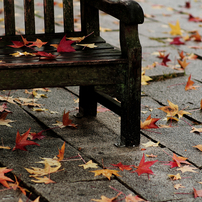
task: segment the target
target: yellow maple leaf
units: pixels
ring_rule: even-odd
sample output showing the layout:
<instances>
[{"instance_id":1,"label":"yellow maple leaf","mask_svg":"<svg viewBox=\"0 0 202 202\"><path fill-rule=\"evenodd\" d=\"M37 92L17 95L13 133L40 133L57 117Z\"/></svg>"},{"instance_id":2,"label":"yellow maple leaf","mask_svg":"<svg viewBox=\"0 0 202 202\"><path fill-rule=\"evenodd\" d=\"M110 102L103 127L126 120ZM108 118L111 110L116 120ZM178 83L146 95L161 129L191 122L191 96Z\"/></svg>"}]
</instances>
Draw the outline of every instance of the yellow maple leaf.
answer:
<instances>
[{"instance_id":1,"label":"yellow maple leaf","mask_svg":"<svg viewBox=\"0 0 202 202\"><path fill-rule=\"evenodd\" d=\"M181 29L180 26L179 20L177 20L176 25L174 25L170 23L168 23L171 29L170 34L173 35L182 35Z\"/></svg>"},{"instance_id":2,"label":"yellow maple leaf","mask_svg":"<svg viewBox=\"0 0 202 202\"><path fill-rule=\"evenodd\" d=\"M103 170L88 171L90 172L94 172L95 174L95 176L101 175L101 174L108 178L110 180L111 175L113 174L117 176L121 176L116 172L120 172L116 170L102 169Z\"/></svg>"},{"instance_id":3,"label":"yellow maple leaf","mask_svg":"<svg viewBox=\"0 0 202 202\"><path fill-rule=\"evenodd\" d=\"M85 36L81 37L67 37L66 39L72 40L73 41L80 42L85 39Z\"/></svg>"},{"instance_id":4,"label":"yellow maple leaf","mask_svg":"<svg viewBox=\"0 0 202 202\"><path fill-rule=\"evenodd\" d=\"M86 47L90 48L94 48L98 46L94 45L96 44L94 43L90 44L75 44L77 45Z\"/></svg>"},{"instance_id":5,"label":"yellow maple leaf","mask_svg":"<svg viewBox=\"0 0 202 202\"><path fill-rule=\"evenodd\" d=\"M36 177L34 178L38 180L30 180L36 183L43 183L47 184L52 183L56 183L54 181L49 178L45 176L43 178L39 177Z\"/></svg>"},{"instance_id":6,"label":"yellow maple leaf","mask_svg":"<svg viewBox=\"0 0 202 202\"><path fill-rule=\"evenodd\" d=\"M197 168L191 167L188 165L186 165L184 166L176 169L182 171L182 173L187 172L193 172L197 173L198 172L193 170L195 169L199 169Z\"/></svg>"},{"instance_id":7,"label":"yellow maple leaf","mask_svg":"<svg viewBox=\"0 0 202 202\"><path fill-rule=\"evenodd\" d=\"M141 85L148 85L148 83L147 82L153 79L151 78L150 77L145 75L145 71L142 71L141 80Z\"/></svg>"},{"instance_id":8,"label":"yellow maple leaf","mask_svg":"<svg viewBox=\"0 0 202 202\"><path fill-rule=\"evenodd\" d=\"M97 164L98 165L97 163L93 163L92 160L91 160L86 163L78 166L83 166L84 169L91 168L98 168Z\"/></svg>"}]
</instances>

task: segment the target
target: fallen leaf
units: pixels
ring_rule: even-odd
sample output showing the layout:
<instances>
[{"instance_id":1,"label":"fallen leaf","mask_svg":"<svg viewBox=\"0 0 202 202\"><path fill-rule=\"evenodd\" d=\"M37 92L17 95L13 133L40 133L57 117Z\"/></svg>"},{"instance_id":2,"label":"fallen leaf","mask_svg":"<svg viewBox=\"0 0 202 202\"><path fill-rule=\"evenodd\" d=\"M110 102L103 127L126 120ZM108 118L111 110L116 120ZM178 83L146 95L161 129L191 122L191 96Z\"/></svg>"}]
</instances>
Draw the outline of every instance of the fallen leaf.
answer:
<instances>
[{"instance_id":1,"label":"fallen leaf","mask_svg":"<svg viewBox=\"0 0 202 202\"><path fill-rule=\"evenodd\" d=\"M182 35L182 34L179 21L178 19L175 25L174 25L170 23L168 23L171 29L170 34L173 35Z\"/></svg>"},{"instance_id":2,"label":"fallen leaf","mask_svg":"<svg viewBox=\"0 0 202 202\"><path fill-rule=\"evenodd\" d=\"M103 170L88 171L90 172L94 172L95 174L95 176L101 175L101 174L106 177L110 180L110 179L112 175L113 174L117 176L121 176L117 173L120 171L107 169L102 169Z\"/></svg>"},{"instance_id":3,"label":"fallen leaf","mask_svg":"<svg viewBox=\"0 0 202 202\"><path fill-rule=\"evenodd\" d=\"M180 40L181 37L176 37L172 39L174 40L169 43L172 45L184 45L185 43L181 41Z\"/></svg>"},{"instance_id":4,"label":"fallen leaf","mask_svg":"<svg viewBox=\"0 0 202 202\"><path fill-rule=\"evenodd\" d=\"M187 172L193 172L197 173L197 172L193 170L198 168L191 167L188 165L186 165L184 166L176 169L182 171L182 173Z\"/></svg>"},{"instance_id":5,"label":"fallen leaf","mask_svg":"<svg viewBox=\"0 0 202 202\"><path fill-rule=\"evenodd\" d=\"M145 153L146 157L151 158L156 158L157 156L158 155L150 154L151 155L146 154Z\"/></svg>"},{"instance_id":6,"label":"fallen leaf","mask_svg":"<svg viewBox=\"0 0 202 202\"><path fill-rule=\"evenodd\" d=\"M12 149L10 147L6 146L0 146L0 149Z\"/></svg>"},{"instance_id":7,"label":"fallen leaf","mask_svg":"<svg viewBox=\"0 0 202 202\"><path fill-rule=\"evenodd\" d=\"M90 160L86 163L78 166L83 166L84 169L91 168L98 168L98 164L97 163L93 163L92 160Z\"/></svg>"},{"instance_id":8,"label":"fallen leaf","mask_svg":"<svg viewBox=\"0 0 202 202\"><path fill-rule=\"evenodd\" d=\"M202 22L202 19L199 17L194 17L193 15L189 14L189 16L188 20L194 22Z\"/></svg>"},{"instance_id":9,"label":"fallen leaf","mask_svg":"<svg viewBox=\"0 0 202 202\"><path fill-rule=\"evenodd\" d=\"M117 167L122 171L125 170L132 170L131 166L132 168L132 165L123 165L121 162L117 164L111 164L112 166Z\"/></svg>"},{"instance_id":10,"label":"fallen leaf","mask_svg":"<svg viewBox=\"0 0 202 202\"><path fill-rule=\"evenodd\" d=\"M131 172L132 173L137 172L137 173L139 176L144 173L150 174L154 174L152 170L148 168L151 166L155 163L159 161L157 160L153 161L149 161L145 162L145 157L143 153L143 156L139 164L140 165L138 165L136 170Z\"/></svg>"},{"instance_id":11,"label":"fallen leaf","mask_svg":"<svg viewBox=\"0 0 202 202\"><path fill-rule=\"evenodd\" d=\"M183 184L175 184L174 187L175 189L184 188L186 187L181 185Z\"/></svg>"},{"instance_id":12,"label":"fallen leaf","mask_svg":"<svg viewBox=\"0 0 202 202\"><path fill-rule=\"evenodd\" d=\"M31 140L35 140L36 139L41 140L45 138L47 136L45 136L41 134L45 131L43 130L37 133L34 132L29 134L28 136Z\"/></svg>"},{"instance_id":13,"label":"fallen leaf","mask_svg":"<svg viewBox=\"0 0 202 202\"><path fill-rule=\"evenodd\" d=\"M36 183L46 183L44 184L56 183L56 182L45 176L43 178L41 177L36 177L34 178L38 180L30 180Z\"/></svg>"},{"instance_id":14,"label":"fallen leaf","mask_svg":"<svg viewBox=\"0 0 202 202\"><path fill-rule=\"evenodd\" d=\"M13 101L16 99L12 97L8 97L0 96L0 100L2 101L6 101L13 104L17 104Z\"/></svg>"},{"instance_id":15,"label":"fallen leaf","mask_svg":"<svg viewBox=\"0 0 202 202\"><path fill-rule=\"evenodd\" d=\"M169 174L168 173L168 177L174 179L172 180L177 180L181 179L181 177L179 173L175 174L177 175Z\"/></svg>"},{"instance_id":16,"label":"fallen leaf","mask_svg":"<svg viewBox=\"0 0 202 202\"><path fill-rule=\"evenodd\" d=\"M103 112L110 111L110 109L103 107L101 105L97 107L97 112L100 113L98 112Z\"/></svg>"},{"instance_id":17,"label":"fallen leaf","mask_svg":"<svg viewBox=\"0 0 202 202\"><path fill-rule=\"evenodd\" d=\"M155 143L151 141L150 141L146 143L142 143L143 146L148 147L157 147L159 144L159 142Z\"/></svg>"},{"instance_id":18,"label":"fallen leaf","mask_svg":"<svg viewBox=\"0 0 202 202\"><path fill-rule=\"evenodd\" d=\"M57 48L57 52L74 52L75 50L71 45L73 42L74 44L74 41L68 40L66 40L66 35L65 35L60 42Z\"/></svg>"},{"instance_id":19,"label":"fallen leaf","mask_svg":"<svg viewBox=\"0 0 202 202\"><path fill-rule=\"evenodd\" d=\"M167 62L172 61L168 58L169 56L169 54L167 54L163 59L161 63L159 63L163 66L168 66L167 63Z\"/></svg>"},{"instance_id":20,"label":"fallen leaf","mask_svg":"<svg viewBox=\"0 0 202 202\"><path fill-rule=\"evenodd\" d=\"M65 109L64 111L63 118L63 122L57 121L56 122L58 123L52 125L56 125L60 127L61 128L67 127L67 126L75 128L77 128L77 125L72 123L72 121L73 120L69 119L69 112L65 113Z\"/></svg>"},{"instance_id":21,"label":"fallen leaf","mask_svg":"<svg viewBox=\"0 0 202 202\"><path fill-rule=\"evenodd\" d=\"M41 56L40 59L49 60L55 60L58 55L53 55L53 54L42 51L38 51L36 54L37 56Z\"/></svg>"},{"instance_id":22,"label":"fallen leaf","mask_svg":"<svg viewBox=\"0 0 202 202\"><path fill-rule=\"evenodd\" d=\"M202 189L200 190L196 190L193 186L194 194L194 198L201 197L202 197Z\"/></svg>"},{"instance_id":23,"label":"fallen leaf","mask_svg":"<svg viewBox=\"0 0 202 202\"><path fill-rule=\"evenodd\" d=\"M180 118L185 114L190 114L189 112L182 110L179 111L178 109L178 105L173 104L171 101L167 100L167 101L169 105L170 106L166 106L158 108L158 109L163 111L167 113L168 118L173 119L174 119L175 114L176 115Z\"/></svg>"},{"instance_id":24,"label":"fallen leaf","mask_svg":"<svg viewBox=\"0 0 202 202\"><path fill-rule=\"evenodd\" d=\"M193 86L194 82L194 81L191 80L191 74L188 78L188 80L185 87L186 92L188 90L194 90L197 88L195 87L199 87L201 86Z\"/></svg>"},{"instance_id":25,"label":"fallen leaf","mask_svg":"<svg viewBox=\"0 0 202 202\"><path fill-rule=\"evenodd\" d=\"M50 111L48 109L44 108L34 108L36 107L32 108L32 111L41 112Z\"/></svg>"},{"instance_id":26,"label":"fallen leaf","mask_svg":"<svg viewBox=\"0 0 202 202\"><path fill-rule=\"evenodd\" d=\"M78 43L85 39L87 37L84 36L82 37L69 37L65 38L68 39L72 41L74 41Z\"/></svg>"},{"instance_id":27,"label":"fallen leaf","mask_svg":"<svg viewBox=\"0 0 202 202\"><path fill-rule=\"evenodd\" d=\"M173 153L173 155L172 159L176 162L178 167L181 167L181 163L187 164L191 164L185 160L188 158L178 156L177 158L177 155Z\"/></svg>"},{"instance_id":28,"label":"fallen leaf","mask_svg":"<svg viewBox=\"0 0 202 202\"><path fill-rule=\"evenodd\" d=\"M186 58L184 58L183 61L179 60L177 60L183 70L191 63L187 63L186 61Z\"/></svg>"},{"instance_id":29,"label":"fallen leaf","mask_svg":"<svg viewBox=\"0 0 202 202\"><path fill-rule=\"evenodd\" d=\"M200 150L201 152L202 150L202 145L200 144L198 145L192 147L194 147Z\"/></svg>"},{"instance_id":30,"label":"fallen leaf","mask_svg":"<svg viewBox=\"0 0 202 202\"><path fill-rule=\"evenodd\" d=\"M145 71L142 71L141 80L141 85L148 85L148 83L147 82L153 79L151 78L150 77L145 75Z\"/></svg>"},{"instance_id":31,"label":"fallen leaf","mask_svg":"<svg viewBox=\"0 0 202 202\"><path fill-rule=\"evenodd\" d=\"M4 174L9 172L13 170L14 169L7 169L6 167L2 167L1 169L0 167L0 183L4 186L8 188L10 188L7 182L8 181L9 182L13 182L13 180L4 175Z\"/></svg>"},{"instance_id":32,"label":"fallen leaf","mask_svg":"<svg viewBox=\"0 0 202 202\"><path fill-rule=\"evenodd\" d=\"M9 127L13 127L8 123L15 122L9 119L6 119L7 116L9 112L5 112L1 114L0 117L0 125L4 125Z\"/></svg>"},{"instance_id":33,"label":"fallen leaf","mask_svg":"<svg viewBox=\"0 0 202 202\"><path fill-rule=\"evenodd\" d=\"M201 37L199 33L198 34L198 30L197 32L196 30L194 34L190 36L190 38L194 38L194 42L195 41L201 42Z\"/></svg>"},{"instance_id":34,"label":"fallen leaf","mask_svg":"<svg viewBox=\"0 0 202 202\"><path fill-rule=\"evenodd\" d=\"M16 150L17 149L23 150L26 151L28 150L24 147L30 145L34 145L41 146L37 143L29 140L27 140L28 135L29 135L31 127L30 129L29 127L28 131L23 134L22 133L22 137L19 132L20 131L17 131L16 140L16 144L12 151Z\"/></svg>"},{"instance_id":35,"label":"fallen leaf","mask_svg":"<svg viewBox=\"0 0 202 202\"><path fill-rule=\"evenodd\" d=\"M64 159L65 146L65 142L64 142L61 148L62 149L58 149L59 153L57 156L58 157L58 161L60 161Z\"/></svg>"},{"instance_id":36,"label":"fallen leaf","mask_svg":"<svg viewBox=\"0 0 202 202\"><path fill-rule=\"evenodd\" d=\"M151 116L150 114L144 122L141 121L140 124L142 125L140 126L142 130L143 129L158 128L159 128L156 124L157 121L161 119L159 118L151 118Z\"/></svg>"},{"instance_id":37,"label":"fallen leaf","mask_svg":"<svg viewBox=\"0 0 202 202\"><path fill-rule=\"evenodd\" d=\"M37 40L27 47L38 46L36 47L40 48L44 45L48 43L47 42L43 42L39 39L35 39Z\"/></svg>"},{"instance_id":38,"label":"fallen leaf","mask_svg":"<svg viewBox=\"0 0 202 202\"><path fill-rule=\"evenodd\" d=\"M190 133L201 133L202 132L202 128L198 128L192 127L192 131L191 129Z\"/></svg>"},{"instance_id":39,"label":"fallen leaf","mask_svg":"<svg viewBox=\"0 0 202 202\"><path fill-rule=\"evenodd\" d=\"M102 194L101 199L91 199L92 201L101 202L115 202L117 198L120 194L121 193L117 194L118 195L112 198L108 198L103 195Z\"/></svg>"},{"instance_id":40,"label":"fallen leaf","mask_svg":"<svg viewBox=\"0 0 202 202\"><path fill-rule=\"evenodd\" d=\"M44 168L32 167L31 169L27 168L25 168L27 171L28 172L33 175L30 175L30 177L35 177L47 175L51 173L57 172L58 170L61 166L61 164L58 166L53 166L55 167L50 166L50 164L45 160L44 162L45 166Z\"/></svg>"},{"instance_id":41,"label":"fallen leaf","mask_svg":"<svg viewBox=\"0 0 202 202\"><path fill-rule=\"evenodd\" d=\"M145 200L141 198L136 195L137 196L132 196L132 194L130 194L125 197L125 202L139 202L144 201L147 202Z\"/></svg>"},{"instance_id":42,"label":"fallen leaf","mask_svg":"<svg viewBox=\"0 0 202 202\"><path fill-rule=\"evenodd\" d=\"M75 44L77 45L90 48L94 48L98 46L94 45L96 44L94 43L90 44Z\"/></svg>"},{"instance_id":43,"label":"fallen leaf","mask_svg":"<svg viewBox=\"0 0 202 202\"><path fill-rule=\"evenodd\" d=\"M32 42L29 42L25 39L27 38L24 38L21 34L22 42L20 41L13 41L11 42L15 45L7 45L13 48L20 48Z\"/></svg>"}]
</instances>

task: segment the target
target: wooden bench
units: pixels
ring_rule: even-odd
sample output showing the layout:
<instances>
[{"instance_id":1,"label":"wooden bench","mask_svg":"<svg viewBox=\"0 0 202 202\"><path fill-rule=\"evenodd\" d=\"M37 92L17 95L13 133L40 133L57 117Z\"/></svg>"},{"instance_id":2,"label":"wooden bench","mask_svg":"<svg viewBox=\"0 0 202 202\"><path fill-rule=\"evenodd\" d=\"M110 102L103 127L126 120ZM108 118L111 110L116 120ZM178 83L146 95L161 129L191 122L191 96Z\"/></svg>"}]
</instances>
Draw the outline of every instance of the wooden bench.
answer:
<instances>
[{"instance_id":1,"label":"wooden bench","mask_svg":"<svg viewBox=\"0 0 202 202\"><path fill-rule=\"evenodd\" d=\"M138 146L140 142L140 114L141 92L141 47L138 35L138 25L144 22L144 16L141 7L133 0L80 0L81 10L81 31L74 31L73 4L73 0L63 0L64 29L64 33L55 33L54 10L54 0L43 0L44 14L45 34L35 34L35 27L34 0L24 0L25 35L22 36L29 41L35 41L37 38L48 43L39 50L56 55L61 54L54 59L43 60L38 56L30 56L14 57L9 55L17 51L30 51L30 48L25 46L17 49L13 48L7 45L12 45L12 41L22 41L21 36L16 34L14 0L4 0L5 30L5 34L0 41L0 89L5 90L42 87L51 87L80 86L80 94L79 113L83 116L96 116L98 101L121 116L121 127L120 146ZM111 15L120 20L120 42L121 50L117 50L100 37L99 28L99 9ZM79 37L86 36L91 33L93 34L82 41L83 44L90 43L94 43L97 47L93 49L87 48L83 49L76 45L76 52L67 52L57 53L56 49L49 44L58 44L63 37ZM118 85L120 88L119 94L122 94L121 105L109 96L102 93L96 92L94 86L101 85L107 85L110 84Z\"/></svg>"}]
</instances>

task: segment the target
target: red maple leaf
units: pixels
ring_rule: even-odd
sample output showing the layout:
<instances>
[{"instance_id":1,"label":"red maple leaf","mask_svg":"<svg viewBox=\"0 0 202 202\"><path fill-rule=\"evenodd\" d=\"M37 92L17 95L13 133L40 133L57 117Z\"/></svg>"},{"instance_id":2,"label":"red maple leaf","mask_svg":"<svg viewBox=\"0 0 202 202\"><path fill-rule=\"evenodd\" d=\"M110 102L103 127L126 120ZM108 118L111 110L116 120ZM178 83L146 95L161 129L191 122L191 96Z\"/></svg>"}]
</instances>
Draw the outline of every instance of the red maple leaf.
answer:
<instances>
[{"instance_id":1,"label":"red maple leaf","mask_svg":"<svg viewBox=\"0 0 202 202\"><path fill-rule=\"evenodd\" d=\"M46 130L43 130L37 133L34 133L36 132L29 134L33 137L31 138L32 140L36 139L41 140L45 138L47 136L42 135L42 133Z\"/></svg>"},{"instance_id":2,"label":"red maple leaf","mask_svg":"<svg viewBox=\"0 0 202 202\"><path fill-rule=\"evenodd\" d=\"M136 170L131 172L132 173L137 172L137 173L139 176L144 173L153 174L154 174L152 170L148 168L158 161L158 160L153 161L149 161L145 162L145 156L143 153L143 156L139 164L139 167L138 165Z\"/></svg>"},{"instance_id":3,"label":"red maple leaf","mask_svg":"<svg viewBox=\"0 0 202 202\"><path fill-rule=\"evenodd\" d=\"M66 40L66 35L65 35L60 42L57 48L57 52L73 52L76 50L70 45L76 41Z\"/></svg>"},{"instance_id":4,"label":"red maple leaf","mask_svg":"<svg viewBox=\"0 0 202 202\"><path fill-rule=\"evenodd\" d=\"M149 115L145 121L142 123L141 121L141 129L146 129L155 128L159 128L156 124L157 121L161 119L159 118L151 118L151 115Z\"/></svg>"},{"instance_id":5,"label":"red maple leaf","mask_svg":"<svg viewBox=\"0 0 202 202\"><path fill-rule=\"evenodd\" d=\"M163 59L161 63L161 65L166 66L168 66L166 63L170 61L172 61L168 58L169 56L169 54L167 54Z\"/></svg>"},{"instance_id":6,"label":"red maple leaf","mask_svg":"<svg viewBox=\"0 0 202 202\"><path fill-rule=\"evenodd\" d=\"M31 127L30 129L29 127L29 130L23 134L22 133L22 137L19 132L20 131L17 131L16 140L16 144L12 151L16 150L17 149L23 150L26 151L28 150L26 149L25 146L30 145L35 145L40 146L39 144L29 140L27 140L28 135L29 135Z\"/></svg>"},{"instance_id":7,"label":"red maple leaf","mask_svg":"<svg viewBox=\"0 0 202 202\"><path fill-rule=\"evenodd\" d=\"M182 37L177 37L173 38L173 40L174 41L170 42L170 44L177 45L184 45L185 43L180 41L180 38Z\"/></svg>"},{"instance_id":8,"label":"red maple leaf","mask_svg":"<svg viewBox=\"0 0 202 202\"><path fill-rule=\"evenodd\" d=\"M117 164L110 164L113 166L117 167L121 170L123 171L124 170L132 170L131 166L133 165L123 165L121 162Z\"/></svg>"},{"instance_id":9,"label":"red maple leaf","mask_svg":"<svg viewBox=\"0 0 202 202\"><path fill-rule=\"evenodd\" d=\"M21 34L21 37L23 41L22 42L20 41L13 41L11 42L15 45L7 45L14 48L20 48L32 42L27 41L26 38L24 38Z\"/></svg>"},{"instance_id":10,"label":"red maple leaf","mask_svg":"<svg viewBox=\"0 0 202 202\"><path fill-rule=\"evenodd\" d=\"M202 22L202 19L198 17L194 17L193 15L189 14L189 19L187 20L194 22Z\"/></svg>"},{"instance_id":11,"label":"red maple leaf","mask_svg":"<svg viewBox=\"0 0 202 202\"><path fill-rule=\"evenodd\" d=\"M163 164L166 165L170 165L171 167L170 168L178 167L177 163L175 161L171 161L167 164Z\"/></svg>"},{"instance_id":12,"label":"red maple leaf","mask_svg":"<svg viewBox=\"0 0 202 202\"><path fill-rule=\"evenodd\" d=\"M13 182L13 180L5 176L4 174L9 172L13 170L14 169L8 169L5 167L1 168L0 169L0 183L4 186L8 188L10 188L7 182L7 181L12 182Z\"/></svg>"},{"instance_id":13,"label":"red maple leaf","mask_svg":"<svg viewBox=\"0 0 202 202\"><path fill-rule=\"evenodd\" d=\"M201 197L202 197L202 190L196 190L193 186L194 194L194 198Z\"/></svg>"},{"instance_id":14,"label":"red maple leaf","mask_svg":"<svg viewBox=\"0 0 202 202\"><path fill-rule=\"evenodd\" d=\"M39 59L54 59L58 56L57 55L53 55L53 54L42 51L38 51L37 53L34 53L38 56L43 56Z\"/></svg>"}]
</instances>

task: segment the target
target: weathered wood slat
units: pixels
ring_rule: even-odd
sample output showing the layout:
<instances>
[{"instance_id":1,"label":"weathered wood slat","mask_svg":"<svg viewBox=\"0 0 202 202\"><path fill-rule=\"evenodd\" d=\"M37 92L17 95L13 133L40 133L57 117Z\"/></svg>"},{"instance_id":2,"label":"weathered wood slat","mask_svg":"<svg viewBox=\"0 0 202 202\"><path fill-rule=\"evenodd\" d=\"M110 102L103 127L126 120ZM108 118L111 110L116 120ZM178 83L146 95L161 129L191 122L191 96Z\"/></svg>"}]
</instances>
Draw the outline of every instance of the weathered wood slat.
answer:
<instances>
[{"instance_id":1,"label":"weathered wood slat","mask_svg":"<svg viewBox=\"0 0 202 202\"><path fill-rule=\"evenodd\" d=\"M54 1L52 0L44 0L44 13L45 29L45 33L51 34L49 33L55 33L55 29L54 14Z\"/></svg>"},{"instance_id":2,"label":"weathered wood slat","mask_svg":"<svg viewBox=\"0 0 202 202\"><path fill-rule=\"evenodd\" d=\"M69 67L65 66L53 66L45 68L42 64L40 68L32 68L32 67L25 69L16 68L12 69L12 71L8 68L0 71L0 77L2 78L0 81L0 89L13 89L42 87L65 86L84 85L102 85L108 83L108 84L123 83L124 81L123 69L127 66L123 64L118 65L116 64L105 64L98 67L93 64L90 69L87 65L79 66L73 66Z\"/></svg>"},{"instance_id":3,"label":"weathered wood slat","mask_svg":"<svg viewBox=\"0 0 202 202\"><path fill-rule=\"evenodd\" d=\"M32 0L31 1L27 1L25 0L24 3L24 8L25 24L25 34L31 35L29 34L35 34L35 22L34 7L34 1Z\"/></svg>"},{"instance_id":4,"label":"weathered wood slat","mask_svg":"<svg viewBox=\"0 0 202 202\"><path fill-rule=\"evenodd\" d=\"M4 12L5 28L5 35L11 36L15 35L15 20L14 5L14 0L4 0Z\"/></svg>"},{"instance_id":5,"label":"weathered wood slat","mask_svg":"<svg viewBox=\"0 0 202 202\"><path fill-rule=\"evenodd\" d=\"M64 26L64 30L65 34L67 32L73 32L74 30L74 24L73 9L73 0L63 0L63 12Z\"/></svg>"}]
</instances>

